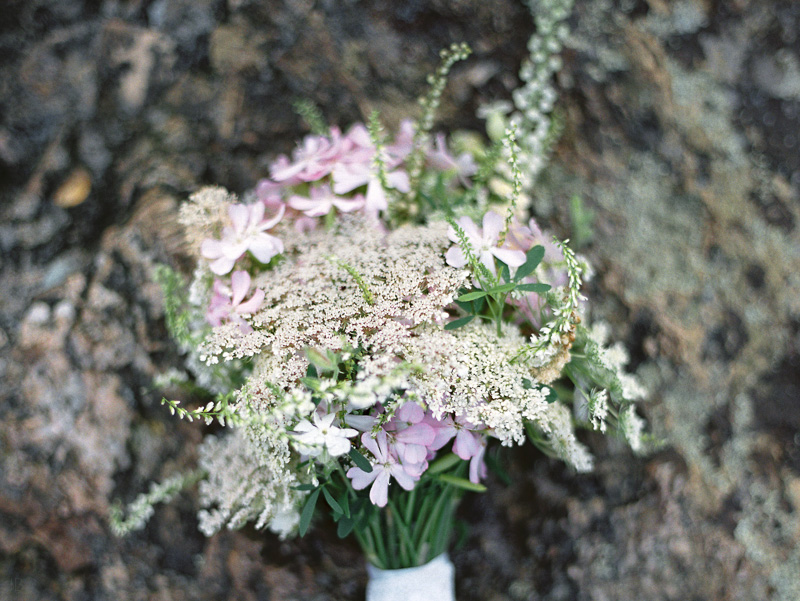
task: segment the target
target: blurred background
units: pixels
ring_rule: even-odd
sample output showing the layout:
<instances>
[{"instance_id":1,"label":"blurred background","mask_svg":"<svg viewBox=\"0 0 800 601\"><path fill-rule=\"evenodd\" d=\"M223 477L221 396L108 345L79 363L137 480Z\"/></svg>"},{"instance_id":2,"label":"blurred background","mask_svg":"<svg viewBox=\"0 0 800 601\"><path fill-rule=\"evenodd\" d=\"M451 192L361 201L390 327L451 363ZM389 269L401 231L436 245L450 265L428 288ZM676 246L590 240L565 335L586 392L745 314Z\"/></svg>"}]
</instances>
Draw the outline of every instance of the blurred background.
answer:
<instances>
[{"instance_id":1,"label":"blurred background","mask_svg":"<svg viewBox=\"0 0 800 601\"><path fill-rule=\"evenodd\" d=\"M106 516L114 499L131 500L150 483L192 466L203 427L169 418L152 378L181 361L165 330L159 289L152 281L152 267L161 262L180 264L176 205L203 184L219 184L241 194L255 185L277 153L290 151L305 130L290 103L304 97L319 105L330 123L345 126L377 109L389 126L415 111L442 47L465 40L475 53L454 69L440 115L441 130L484 128L474 113L481 103L508 98L534 26L527 7L514 0L445 0L4 0L0 15L0 571L0 600L362 599L367 574L355 543L337 540L332 524L321 521L306 539L281 542L273 535L245 529L206 539L197 531L193 491L157 511L147 528L121 541L110 534ZM572 33L556 80L565 130L534 192L533 213L590 258L598 272L587 288L595 319L606 319L631 351L633 368L652 393L640 411L667 445L655 455L640 459L613 442L588 437L599 461L595 473L581 476L525 447L506 453L512 485L493 480L488 493L466 498L460 516L472 525L453 552L460 600L800 600L800 4L788 0L578 0L570 20Z\"/></svg>"}]
</instances>

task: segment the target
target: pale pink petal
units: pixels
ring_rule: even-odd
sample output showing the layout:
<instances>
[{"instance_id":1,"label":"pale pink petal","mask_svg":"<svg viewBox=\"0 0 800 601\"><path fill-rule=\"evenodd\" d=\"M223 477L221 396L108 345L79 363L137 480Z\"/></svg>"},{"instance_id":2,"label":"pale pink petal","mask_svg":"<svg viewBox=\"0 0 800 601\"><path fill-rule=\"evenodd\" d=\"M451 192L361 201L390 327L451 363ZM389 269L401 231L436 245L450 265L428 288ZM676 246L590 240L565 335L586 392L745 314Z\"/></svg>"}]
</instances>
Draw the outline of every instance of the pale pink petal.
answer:
<instances>
[{"instance_id":1,"label":"pale pink petal","mask_svg":"<svg viewBox=\"0 0 800 601\"><path fill-rule=\"evenodd\" d=\"M362 443L376 458L379 462L386 461L386 453L381 451L375 438L373 438L369 432L365 432L361 438ZM385 433L382 432L377 435L379 436L383 434L385 440Z\"/></svg>"},{"instance_id":2,"label":"pale pink petal","mask_svg":"<svg viewBox=\"0 0 800 601\"><path fill-rule=\"evenodd\" d=\"M410 401L403 404L395 413L396 417L401 421L415 424L423 420L424 416L424 411L416 402Z\"/></svg>"},{"instance_id":3,"label":"pale pink petal","mask_svg":"<svg viewBox=\"0 0 800 601\"><path fill-rule=\"evenodd\" d=\"M525 263L526 255L522 251L503 248L494 248L490 250L492 254L506 264L512 267L518 267Z\"/></svg>"},{"instance_id":4,"label":"pale pink petal","mask_svg":"<svg viewBox=\"0 0 800 601\"><path fill-rule=\"evenodd\" d=\"M234 306L239 305L249 291L251 280L250 275L244 270L234 271L231 277L232 303Z\"/></svg>"},{"instance_id":5,"label":"pale pink petal","mask_svg":"<svg viewBox=\"0 0 800 601\"><path fill-rule=\"evenodd\" d=\"M347 424L360 431L365 432L371 429L376 423L376 419L374 416L362 415L357 415L347 414L344 420Z\"/></svg>"},{"instance_id":6,"label":"pale pink petal","mask_svg":"<svg viewBox=\"0 0 800 601\"><path fill-rule=\"evenodd\" d=\"M480 449L479 441L477 436L471 432L465 429L460 429L457 434L453 447L453 452L462 459L466 460L472 458Z\"/></svg>"},{"instance_id":7,"label":"pale pink petal","mask_svg":"<svg viewBox=\"0 0 800 601\"><path fill-rule=\"evenodd\" d=\"M371 487L369 496L373 504L383 508L388 502L388 489L390 476L388 472L384 470L381 470Z\"/></svg>"},{"instance_id":8,"label":"pale pink petal","mask_svg":"<svg viewBox=\"0 0 800 601\"><path fill-rule=\"evenodd\" d=\"M463 251L460 247L456 246L452 246L445 254L446 263L452 267L461 268L467 264L467 260L465 255Z\"/></svg>"},{"instance_id":9,"label":"pale pink petal","mask_svg":"<svg viewBox=\"0 0 800 601\"><path fill-rule=\"evenodd\" d=\"M377 478L379 471L375 466L371 472L366 472L357 467L353 467L348 470L346 476L351 479L353 488L356 490L362 490L368 486Z\"/></svg>"},{"instance_id":10,"label":"pale pink petal","mask_svg":"<svg viewBox=\"0 0 800 601\"><path fill-rule=\"evenodd\" d=\"M345 213L357 210L363 207L365 203L365 199L363 195L360 194L351 199L334 197L333 204L336 208Z\"/></svg>"},{"instance_id":11,"label":"pale pink petal","mask_svg":"<svg viewBox=\"0 0 800 601\"><path fill-rule=\"evenodd\" d=\"M503 217L493 211L489 211L484 215L483 222L483 239L493 245L497 240L504 226L504 221Z\"/></svg>"},{"instance_id":12,"label":"pale pink petal","mask_svg":"<svg viewBox=\"0 0 800 601\"><path fill-rule=\"evenodd\" d=\"M464 216L455 221L467 236L470 241L473 245L480 242L481 238L481 234L476 225L469 217ZM452 241L459 241L457 239Z\"/></svg>"},{"instance_id":13,"label":"pale pink petal","mask_svg":"<svg viewBox=\"0 0 800 601\"><path fill-rule=\"evenodd\" d=\"M479 483L480 479L485 478L487 474L486 464L483 459L485 454L486 447L485 443L482 444L480 450L470 459L469 476L470 481L476 484Z\"/></svg>"},{"instance_id":14,"label":"pale pink petal","mask_svg":"<svg viewBox=\"0 0 800 601\"><path fill-rule=\"evenodd\" d=\"M209 267L211 271L217 275L224 275L228 273L232 268L236 260L223 256L214 261L210 263Z\"/></svg>"},{"instance_id":15,"label":"pale pink petal","mask_svg":"<svg viewBox=\"0 0 800 601\"><path fill-rule=\"evenodd\" d=\"M261 289L256 289L251 299L246 302L239 304L235 309L237 313L244 314L253 314L259 309L265 297L265 291Z\"/></svg>"},{"instance_id":16,"label":"pale pink petal","mask_svg":"<svg viewBox=\"0 0 800 601\"><path fill-rule=\"evenodd\" d=\"M408 193L410 190L410 180L408 174L402 170L397 170L387 174L387 182L389 186L403 193Z\"/></svg>"},{"instance_id":17,"label":"pale pink petal","mask_svg":"<svg viewBox=\"0 0 800 601\"><path fill-rule=\"evenodd\" d=\"M401 442L426 446L432 444L435 438L435 431L430 425L423 423L417 423L395 434L396 439Z\"/></svg>"},{"instance_id":18,"label":"pale pink petal","mask_svg":"<svg viewBox=\"0 0 800 601\"><path fill-rule=\"evenodd\" d=\"M228 214L234 229L238 233L242 233L246 229L250 212L247 206L240 204L234 204L228 207Z\"/></svg>"},{"instance_id":19,"label":"pale pink petal","mask_svg":"<svg viewBox=\"0 0 800 601\"><path fill-rule=\"evenodd\" d=\"M496 274L496 270L495 263L491 250L485 250L480 252L479 257L480 262L494 275Z\"/></svg>"},{"instance_id":20,"label":"pale pink petal","mask_svg":"<svg viewBox=\"0 0 800 601\"><path fill-rule=\"evenodd\" d=\"M379 211L388 209L388 204L385 191L377 178L378 177L371 177L368 183L365 206L368 210Z\"/></svg>"},{"instance_id":21,"label":"pale pink petal","mask_svg":"<svg viewBox=\"0 0 800 601\"><path fill-rule=\"evenodd\" d=\"M325 445L331 456L335 457L347 453L350 449L351 445L350 441L343 437L331 435L325 436Z\"/></svg>"},{"instance_id":22,"label":"pale pink petal","mask_svg":"<svg viewBox=\"0 0 800 601\"><path fill-rule=\"evenodd\" d=\"M415 479L410 475L406 471L403 467L398 464L394 464L389 468L392 475L399 484L406 490L412 490L415 485ZM388 473L387 475L387 481L388 479Z\"/></svg>"},{"instance_id":23,"label":"pale pink petal","mask_svg":"<svg viewBox=\"0 0 800 601\"><path fill-rule=\"evenodd\" d=\"M281 240L268 234L262 233L252 237L249 242L248 248L253 255L262 263L267 263L275 256L283 252L283 244Z\"/></svg>"},{"instance_id":24,"label":"pale pink petal","mask_svg":"<svg viewBox=\"0 0 800 601\"><path fill-rule=\"evenodd\" d=\"M280 222L285 212L285 205L280 205L276 214L273 218L267 221L263 222L258 223L258 230L261 232L270 229L276 225ZM264 207L263 203L256 206L262 207L261 211L261 215L263 218Z\"/></svg>"},{"instance_id":25,"label":"pale pink petal","mask_svg":"<svg viewBox=\"0 0 800 601\"><path fill-rule=\"evenodd\" d=\"M324 200L317 200L300 196L292 196L288 201L289 206L294 209L303 212L310 217L316 217L324 215L330 212L331 206L331 202Z\"/></svg>"},{"instance_id":26,"label":"pale pink petal","mask_svg":"<svg viewBox=\"0 0 800 601\"><path fill-rule=\"evenodd\" d=\"M339 164L334 168L332 176L334 184L333 191L337 194L343 194L351 191L368 183L370 179L370 173L371 169L368 165L348 164Z\"/></svg>"},{"instance_id":27,"label":"pale pink petal","mask_svg":"<svg viewBox=\"0 0 800 601\"><path fill-rule=\"evenodd\" d=\"M404 466L411 464L419 464L425 461L428 451L427 447L417 444L404 444L402 451L401 458Z\"/></svg>"},{"instance_id":28,"label":"pale pink petal","mask_svg":"<svg viewBox=\"0 0 800 601\"><path fill-rule=\"evenodd\" d=\"M223 256L223 245L219 240L211 239L205 239L202 243L200 249L202 256L207 259L215 259Z\"/></svg>"}]
</instances>

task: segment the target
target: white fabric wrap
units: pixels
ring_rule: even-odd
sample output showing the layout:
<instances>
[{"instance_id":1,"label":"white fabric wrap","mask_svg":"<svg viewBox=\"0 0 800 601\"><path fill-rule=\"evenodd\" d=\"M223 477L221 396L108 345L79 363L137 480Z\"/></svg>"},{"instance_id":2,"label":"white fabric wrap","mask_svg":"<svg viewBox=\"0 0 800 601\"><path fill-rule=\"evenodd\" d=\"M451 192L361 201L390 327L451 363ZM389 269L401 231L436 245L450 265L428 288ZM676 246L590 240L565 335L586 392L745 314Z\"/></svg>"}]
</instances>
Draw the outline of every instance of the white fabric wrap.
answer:
<instances>
[{"instance_id":1,"label":"white fabric wrap","mask_svg":"<svg viewBox=\"0 0 800 601\"><path fill-rule=\"evenodd\" d=\"M366 592L366 601L455 601L454 578L454 566L445 552L424 565L410 568L385 570L367 564L368 580Z\"/></svg>"}]
</instances>

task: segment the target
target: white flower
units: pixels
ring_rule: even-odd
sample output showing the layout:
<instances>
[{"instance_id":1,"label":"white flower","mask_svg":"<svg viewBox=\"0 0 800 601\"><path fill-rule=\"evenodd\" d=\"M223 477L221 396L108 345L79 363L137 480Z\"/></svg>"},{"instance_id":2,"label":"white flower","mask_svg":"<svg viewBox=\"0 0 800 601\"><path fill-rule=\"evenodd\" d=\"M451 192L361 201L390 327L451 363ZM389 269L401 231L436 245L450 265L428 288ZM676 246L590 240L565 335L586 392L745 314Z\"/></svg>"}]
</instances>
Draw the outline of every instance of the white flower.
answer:
<instances>
[{"instance_id":1,"label":"white flower","mask_svg":"<svg viewBox=\"0 0 800 601\"><path fill-rule=\"evenodd\" d=\"M339 428L332 425L336 415L332 413L321 417L315 413L313 417L314 425L304 419L296 426L294 438L301 453L314 457L319 456L325 449L333 457L345 454L350 450L351 444L348 438L355 436L358 432L350 428Z\"/></svg>"}]
</instances>

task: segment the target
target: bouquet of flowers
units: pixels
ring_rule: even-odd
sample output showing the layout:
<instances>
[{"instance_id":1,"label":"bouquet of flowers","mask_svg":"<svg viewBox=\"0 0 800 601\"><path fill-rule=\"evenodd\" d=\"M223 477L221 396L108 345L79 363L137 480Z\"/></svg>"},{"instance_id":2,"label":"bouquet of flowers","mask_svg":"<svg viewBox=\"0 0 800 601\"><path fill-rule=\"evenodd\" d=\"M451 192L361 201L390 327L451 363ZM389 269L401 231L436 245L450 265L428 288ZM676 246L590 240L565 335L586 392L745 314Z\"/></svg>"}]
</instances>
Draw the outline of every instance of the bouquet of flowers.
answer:
<instances>
[{"instance_id":1,"label":"bouquet of flowers","mask_svg":"<svg viewBox=\"0 0 800 601\"><path fill-rule=\"evenodd\" d=\"M178 417L226 426L222 434L208 435L201 447L199 470L155 486L133 504L126 520L116 515L119 532L143 525L153 506L189 482L199 481L200 528L206 534L252 522L283 537L307 532L315 515L327 511L341 536L354 535L375 571L426 565L448 551L458 500L465 491L484 491L490 445L518 445L527 440L582 472L592 468L592 456L576 436L576 426L617 434L635 450L642 449L642 422L632 404L644 391L624 369L628 357L620 345L608 346L608 327L587 326L581 284L592 273L585 260L527 216L527 187L547 150L552 101L541 87L557 64L528 65L530 90L514 97L524 108L514 113L502 106L488 109L490 137L432 135L433 117L450 67L470 53L463 44L444 51L418 122L403 121L393 136L386 135L377 115L344 131L325 125L314 106L299 107L314 132L303 139L291 156L279 156L257 188L240 199L221 188L203 188L179 209L188 251L197 265L188 287L178 273L165 268L159 274L166 290L167 324L185 352L193 384L205 390L209 400L197 409L185 409L179 401L163 400Z\"/></svg>"}]
</instances>

